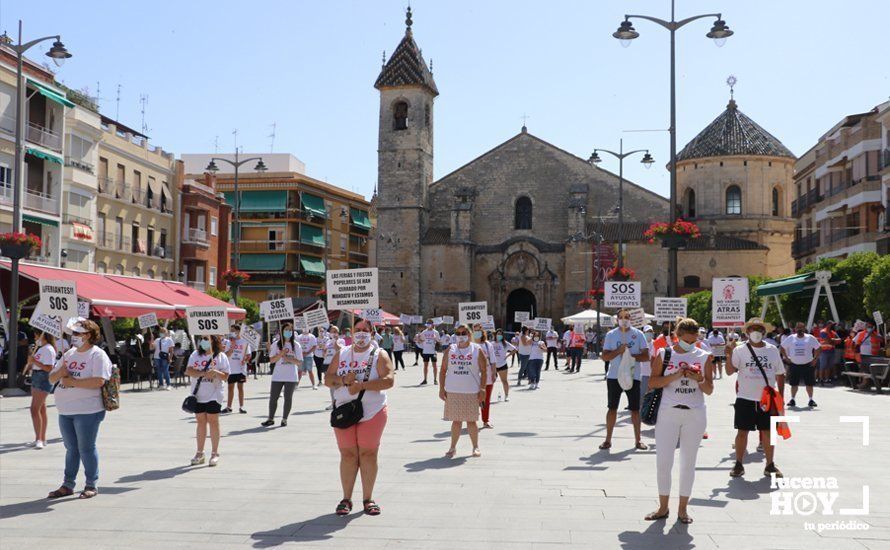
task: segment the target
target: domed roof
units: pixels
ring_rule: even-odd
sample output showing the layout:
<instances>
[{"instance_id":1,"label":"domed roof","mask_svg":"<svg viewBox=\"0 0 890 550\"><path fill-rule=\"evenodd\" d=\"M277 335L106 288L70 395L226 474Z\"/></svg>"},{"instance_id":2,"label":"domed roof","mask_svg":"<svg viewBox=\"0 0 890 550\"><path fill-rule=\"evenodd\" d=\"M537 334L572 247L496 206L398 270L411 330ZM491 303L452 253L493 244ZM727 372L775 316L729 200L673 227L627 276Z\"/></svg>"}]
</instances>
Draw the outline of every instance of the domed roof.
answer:
<instances>
[{"instance_id":1,"label":"domed roof","mask_svg":"<svg viewBox=\"0 0 890 550\"><path fill-rule=\"evenodd\" d=\"M735 101L731 99L725 111L722 113L684 147L678 154L677 160L681 161L699 158L741 155L796 158L794 154L775 137L739 110Z\"/></svg>"}]
</instances>

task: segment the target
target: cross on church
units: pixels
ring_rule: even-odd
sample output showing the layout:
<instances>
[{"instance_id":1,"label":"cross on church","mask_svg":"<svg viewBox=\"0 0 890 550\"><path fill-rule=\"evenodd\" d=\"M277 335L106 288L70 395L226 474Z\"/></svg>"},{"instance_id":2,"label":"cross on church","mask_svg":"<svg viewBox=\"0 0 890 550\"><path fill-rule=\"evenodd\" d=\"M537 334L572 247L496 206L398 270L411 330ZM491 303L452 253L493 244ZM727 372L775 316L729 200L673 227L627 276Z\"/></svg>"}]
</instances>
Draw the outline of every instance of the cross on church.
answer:
<instances>
[{"instance_id":1,"label":"cross on church","mask_svg":"<svg viewBox=\"0 0 890 550\"><path fill-rule=\"evenodd\" d=\"M524 114L520 117L523 121L522 130L525 131L527 130L527 119L531 117L530 116L526 114Z\"/></svg>"},{"instance_id":2,"label":"cross on church","mask_svg":"<svg viewBox=\"0 0 890 550\"><path fill-rule=\"evenodd\" d=\"M734 99L734 87L737 83L737 79L734 75L730 75L727 79L726 82L729 87L730 87L731 99Z\"/></svg>"}]
</instances>

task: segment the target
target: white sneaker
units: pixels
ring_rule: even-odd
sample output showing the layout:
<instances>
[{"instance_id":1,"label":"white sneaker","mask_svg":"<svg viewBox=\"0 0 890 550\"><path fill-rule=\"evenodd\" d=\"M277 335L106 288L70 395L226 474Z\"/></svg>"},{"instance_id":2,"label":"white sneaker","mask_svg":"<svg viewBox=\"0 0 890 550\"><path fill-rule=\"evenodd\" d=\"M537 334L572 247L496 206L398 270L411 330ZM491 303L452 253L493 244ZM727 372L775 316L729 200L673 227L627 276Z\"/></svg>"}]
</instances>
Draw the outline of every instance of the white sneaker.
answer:
<instances>
[{"instance_id":1,"label":"white sneaker","mask_svg":"<svg viewBox=\"0 0 890 550\"><path fill-rule=\"evenodd\" d=\"M46 445L44 441L36 441L35 448L37 449L41 449L45 448Z\"/></svg>"},{"instance_id":2,"label":"white sneaker","mask_svg":"<svg viewBox=\"0 0 890 550\"><path fill-rule=\"evenodd\" d=\"M25 445L28 447L36 447L36 446L39 442L38 440L34 440L36 441L29 442Z\"/></svg>"},{"instance_id":3,"label":"white sneaker","mask_svg":"<svg viewBox=\"0 0 890 550\"><path fill-rule=\"evenodd\" d=\"M506 396L504 399L505 402L509 402L510 398L509 400L509 396Z\"/></svg>"},{"instance_id":4,"label":"white sneaker","mask_svg":"<svg viewBox=\"0 0 890 550\"><path fill-rule=\"evenodd\" d=\"M325 409L326 411L333 410L334 408L334 406L332 405L328 405Z\"/></svg>"},{"instance_id":5,"label":"white sneaker","mask_svg":"<svg viewBox=\"0 0 890 550\"><path fill-rule=\"evenodd\" d=\"M212 454L208 465L209 467L213 467L217 466L219 459L219 455L217 454Z\"/></svg>"},{"instance_id":6,"label":"white sneaker","mask_svg":"<svg viewBox=\"0 0 890 550\"><path fill-rule=\"evenodd\" d=\"M313 385L312 388L314 390L318 390L318 389L317 385Z\"/></svg>"},{"instance_id":7,"label":"white sneaker","mask_svg":"<svg viewBox=\"0 0 890 550\"><path fill-rule=\"evenodd\" d=\"M172 391L172 387L168 385L164 387L165 391Z\"/></svg>"}]
</instances>

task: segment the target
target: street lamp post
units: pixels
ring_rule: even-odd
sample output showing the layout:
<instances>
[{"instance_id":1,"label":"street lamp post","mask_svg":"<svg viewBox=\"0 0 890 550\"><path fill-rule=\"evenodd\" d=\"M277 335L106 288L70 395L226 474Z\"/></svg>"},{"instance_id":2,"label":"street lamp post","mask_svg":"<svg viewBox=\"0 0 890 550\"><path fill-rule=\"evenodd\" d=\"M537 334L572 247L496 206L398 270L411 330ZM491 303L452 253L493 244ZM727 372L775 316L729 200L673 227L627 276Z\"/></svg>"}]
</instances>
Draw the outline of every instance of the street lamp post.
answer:
<instances>
[{"instance_id":1,"label":"street lamp post","mask_svg":"<svg viewBox=\"0 0 890 550\"><path fill-rule=\"evenodd\" d=\"M623 215L623 162L625 158L636 153L645 153L641 162L648 170L654 162L654 160L647 149L640 149L627 152L623 152L623 139L621 139L618 153L605 149L594 149L589 159L589 163L594 164L599 164L603 160L599 157L598 152L602 152L607 153L615 157L619 160L619 176L618 221L619 225L618 234L618 269L622 268L624 264L623 237L624 236Z\"/></svg>"},{"instance_id":2,"label":"street lamp post","mask_svg":"<svg viewBox=\"0 0 890 550\"><path fill-rule=\"evenodd\" d=\"M215 173L220 170L215 161L220 161L231 165L234 169L234 183L235 203L233 228L234 232L234 242L232 264L232 271L238 271L240 255L240 210L241 198L239 190L239 170L242 165L254 160L258 161L253 170L262 173L268 170L261 157L252 157L245 159L239 159L239 150L236 148L234 155L234 161L220 157L212 157L206 169L208 172ZM239 285L232 285L232 298L237 306Z\"/></svg>"},{"instance_id":3,"label":"street lamp post","mask_svg":"<svg viewBox=\"0 0 890 550\"><path fill-rule=\"evenodd\" d=\"M24 161L24 137L25 126L24 106L26 99L26 84L23 75L23 67L24 53L32 47L46 40L54 40L52 47L46 54L60 67L71 55L62 43L59 35L43 37L22 43L22 20L18 21L18 44L6 44L16 53L16 104L15 127L15 163L13 173L13 205L12 232L20 232L22 224L22 194L23 190L22 177ZM19 258L11 258L10 310L8 328L11 334L7 334L7 341L9 345L7 389L12 392L15 388L18 338Z\"/></svg>"},{"instance_id":4,"label":"street lamp post","mask_svg":"<svg viewBox=\"0 0 890 550\"><path fill-rule=\"evenodd\" d=\"M625 15L625 19L613 36L621 41L622 46L629 46L632 40L638 38L639 34L631 24L631 19L644 19L655 23L670 31L670 147L671 151L670 162L670 219L671 223L675 222L677 217L676 174L676 77L675 32L689 23L702 18L712 17L716 19L710 31L705 36L714 40L717 46L722 46L726 39L733 34L722 18L722 14L718 13L698 15L675 21L675 0L671 0L671 20L667 21L654 17L642 15ZM678 249L672 245L669 249L668 282L668 295L673 298L677 293L677 282L678 274L677 257Z\"/></svg>"}]
</instances>

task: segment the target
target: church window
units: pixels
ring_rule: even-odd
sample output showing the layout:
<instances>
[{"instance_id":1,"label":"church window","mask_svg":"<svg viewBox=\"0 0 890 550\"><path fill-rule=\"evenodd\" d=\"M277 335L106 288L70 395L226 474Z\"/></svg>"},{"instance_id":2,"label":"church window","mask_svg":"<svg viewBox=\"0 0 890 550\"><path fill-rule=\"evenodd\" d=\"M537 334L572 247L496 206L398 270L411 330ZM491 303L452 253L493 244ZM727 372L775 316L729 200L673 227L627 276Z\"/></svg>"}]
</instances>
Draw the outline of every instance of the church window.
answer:
<instances>
[{"instance_id":1,"label":"church window","mask_svg":"<svg viewBox=\"0 0 890 550\"><path fill-rule=\"evenodd\" d=\"M407 129L408 105L405 101L399 101L394 106L394 130L402 130Z\"/></svg>"},{"instance_id":2,"label":"church window","mask_svg":"<svg viewBox=\"0 0 890 550\"><path fill-rule=\"evenodd\" d=\"M424 120L425 118L425 127L429 127L431 123L431 109L430 104L426 104L425 107Z\"/></svg>"},{"instance_id":3,"label":"church window","mask_svg":"<svg viewBox=\"0 0 890 550\"><path fill-rule=\"evenodd\" d=\"M686 190L686 216L689 218L694 218L696 215L696 199L695 192L692 188Z\"/></svg>"},{"instance_id":4,"label":"church window","mask_svg":"<svg viewBox=\"0 0 890 550\"><path fill-rule=\"evenodd\" d=\"M733 185L726 190L726 214L735 215L740 215L742 211L741 189L737 186Z\"/></svg>"},{"instance_id":5,"label":"church window","mask_svg":"<svg viewBox=\"0 0 890 550\"><path fill-rule=\"evenodd\" d=\"M683 280L683 286L686 288L699 288L701 285L700 281L700 277L692 275L690 276L685 276Z\"/></svg>"},{"instance_id":6,"label":"church window","mask_svg":"<svg viewBox=\"0 0 890 550\"><path fill-rule=\"evenodd\" d=\"M532 201L527 197L524 196L517 199L515 206L515 211L514 228L518 230L525 230L532 229Z\"/></svg>"},{"instance_id":7,"label":"church window","mask_svg":"<svg viewBox=\"0 0 890 550\"><path fill-rule=\"evenodd\" d=\"M772 190L772 216L781 216L781 210L780 191L778 187L774 187Z\"/></svg>"}]
</instances>

